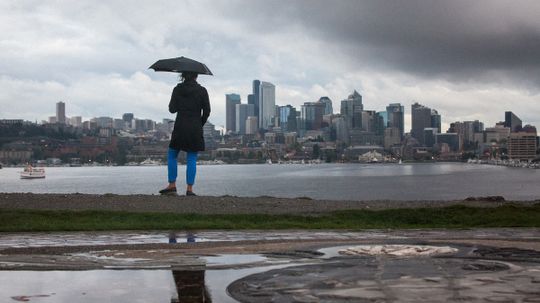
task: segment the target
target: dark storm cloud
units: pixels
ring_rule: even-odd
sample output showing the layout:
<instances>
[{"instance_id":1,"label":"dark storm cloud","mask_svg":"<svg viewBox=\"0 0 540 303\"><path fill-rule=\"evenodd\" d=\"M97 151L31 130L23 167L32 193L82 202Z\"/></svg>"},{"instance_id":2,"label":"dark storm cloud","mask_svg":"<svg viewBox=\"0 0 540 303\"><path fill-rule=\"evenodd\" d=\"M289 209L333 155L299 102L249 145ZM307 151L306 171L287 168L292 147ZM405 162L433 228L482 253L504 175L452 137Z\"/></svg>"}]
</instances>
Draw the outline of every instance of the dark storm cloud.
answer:
<instances>
[{"instance_id":1,"label":"dark storm cloud","mask_svg":"<svg viewBox=\"0 0 540 303\"><path fill-rule=\"evenodd\" d=\"M462 82L477 80L484 82L509 81L515 83L526 82L540 88L540 2L536 1L379 1L328 1L299 0L290 2L272 1L243 3L230 7L230 12L242 11L242 18L263 35L266 31L287 31L295 25L302 27L308 35L317 37L337 46L347 54L348 63L357 68L371 68L396 70L422 77L441 77L451 81Z\"/></svg>"}]
</instances>

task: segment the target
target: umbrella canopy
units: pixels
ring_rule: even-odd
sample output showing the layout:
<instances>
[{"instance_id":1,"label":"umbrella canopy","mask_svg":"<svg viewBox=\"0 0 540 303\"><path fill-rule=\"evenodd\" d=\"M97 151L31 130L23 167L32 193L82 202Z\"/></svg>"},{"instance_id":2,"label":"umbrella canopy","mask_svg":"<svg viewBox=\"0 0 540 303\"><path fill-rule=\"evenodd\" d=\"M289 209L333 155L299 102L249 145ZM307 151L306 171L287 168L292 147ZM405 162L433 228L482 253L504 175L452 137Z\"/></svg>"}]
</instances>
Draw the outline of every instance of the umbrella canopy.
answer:
<instances>
[{"instance_id":1,"label":"umbrella canopy","mask_svg":"<svg viewBox=\"0 0 540 303\"><path fill-rule=\"evenodd\" d=\"M195 60L189 58L183 57L164 59L159 60L148 68L153 69L156 71L177 72L179 73L184 72L192 72L200 74L213 75L209 68L204 64Z\"/></svg>"}]
</instances>

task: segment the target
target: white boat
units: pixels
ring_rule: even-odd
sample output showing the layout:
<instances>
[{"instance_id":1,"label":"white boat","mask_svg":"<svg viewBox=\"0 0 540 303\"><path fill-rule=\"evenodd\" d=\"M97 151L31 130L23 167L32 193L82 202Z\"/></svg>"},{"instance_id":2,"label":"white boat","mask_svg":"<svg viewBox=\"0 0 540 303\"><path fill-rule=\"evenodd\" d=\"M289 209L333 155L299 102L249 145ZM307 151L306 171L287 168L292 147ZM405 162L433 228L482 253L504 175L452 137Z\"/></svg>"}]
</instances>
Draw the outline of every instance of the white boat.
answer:
<instances>
[{"instance_id":1,"label":"white boat","mask_svg":"<svg viewBox=\"0 0 540 303\"><path fill-rule=\"evenodd\" d=\"M142 166L157 166L162 165L162 162L160 160L156 160L149 158L146 159L139 164Z\"/></svg>"},{"instance_id":2,"label":"white boat","mask_svg":"<svg viewBox=\"0 0 540 303\"><path fill-rule=\"evenodd\" d=\"M20 178L23 179L30 179L45 178L45 170L42 168L35 168L31 166L26 166L22 172L20 172Z\"/></svg>"}]
</instances>

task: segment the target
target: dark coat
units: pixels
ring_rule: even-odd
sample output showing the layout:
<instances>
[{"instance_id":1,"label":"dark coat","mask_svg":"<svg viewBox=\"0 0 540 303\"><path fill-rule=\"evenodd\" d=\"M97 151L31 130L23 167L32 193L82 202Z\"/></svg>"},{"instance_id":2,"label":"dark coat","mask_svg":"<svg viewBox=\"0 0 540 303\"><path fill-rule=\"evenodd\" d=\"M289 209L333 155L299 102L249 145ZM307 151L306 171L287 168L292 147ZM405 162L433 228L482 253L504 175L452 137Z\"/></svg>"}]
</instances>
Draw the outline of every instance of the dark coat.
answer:
<instances>
[{"instance_id":1,"label":"dark coat","mask_svg":"<svg viewBox=\"0 0 540 303\"><path fill-rule=\"evenodd\" d=\"M178 84L173 90L169 106L169 111L177 114L169 147L174 149L192 152L199 151L204 151L205 145L203 135L203 126L206 122L210 113L210 108L209 97L206 89L194 80L190 80Z\"/></svg>"}]
</instances>

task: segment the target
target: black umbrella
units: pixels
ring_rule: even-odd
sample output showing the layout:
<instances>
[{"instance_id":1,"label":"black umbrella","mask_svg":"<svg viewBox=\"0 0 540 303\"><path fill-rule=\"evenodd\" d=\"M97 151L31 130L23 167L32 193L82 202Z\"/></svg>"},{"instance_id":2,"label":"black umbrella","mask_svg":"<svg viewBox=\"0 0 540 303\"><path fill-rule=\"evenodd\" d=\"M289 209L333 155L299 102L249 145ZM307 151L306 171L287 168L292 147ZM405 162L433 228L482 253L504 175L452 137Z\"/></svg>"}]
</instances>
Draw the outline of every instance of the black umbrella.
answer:
<instances>
[{"instance_id":1,"label":"black umbrella","mask_svg":"<svg viewBox=\"0 0 540 303\"><path fill-rule=\"evenodd\" d=\"M148 68L153 69L156 71L177 72L192 72L200 74L213 75L206 65L202 63L192 59L181 56L176 58L164 59L159 60Z\"/></svg>"}]
</instances>

